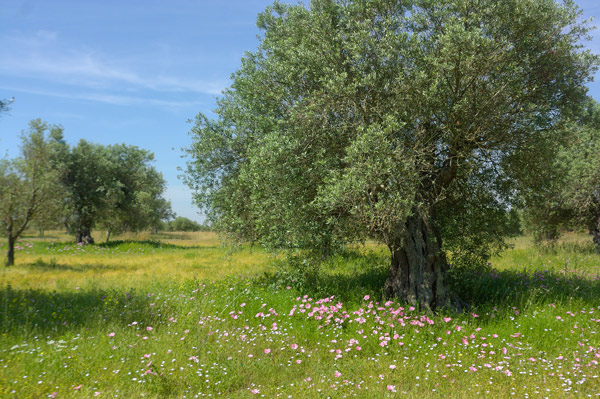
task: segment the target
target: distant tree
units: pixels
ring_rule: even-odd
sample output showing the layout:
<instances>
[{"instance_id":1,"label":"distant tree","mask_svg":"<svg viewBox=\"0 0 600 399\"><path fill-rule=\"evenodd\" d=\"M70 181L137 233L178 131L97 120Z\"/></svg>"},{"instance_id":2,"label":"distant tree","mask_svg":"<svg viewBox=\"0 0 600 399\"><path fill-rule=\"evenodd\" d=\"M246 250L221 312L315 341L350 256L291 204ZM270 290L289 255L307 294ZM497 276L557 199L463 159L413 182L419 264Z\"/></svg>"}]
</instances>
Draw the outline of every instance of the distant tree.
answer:
<instances>
[{"instance_id":1,"label":"distant tree","mask_svg":"<svg viewBox=\"0 0 600 399\"><path fill-rule=\"evenodd\" d=\"M137 231L147 228L156 226L160 220L167 219L171 217L170 203L162 197L165 189L166 183L163 177L150 163L154 158L152 153L134 146L127 146L123 144L106 147L110 168L110 182L107 186L105 194L105 202L102 214L99 219L100 226L107 230L107 242L112 231Z\"/></svg>"},{"instance_id":2,"label":"distant tree","mask_svg":"<svg viewBox=\"0 0 600 399\"><path fill-rule=\"evenodd\" d=\"M581 41L587 38L588 27L579 21L580 12L572 1L558 2L552 0L406 1L312 0L309 6L276 3L258 17L258 26L264 31L258 50L245 56L231 86L219 101L215 121L199 114L191 134L187 180L199 205L207 209L212 220L239 239L257 240L269 248L309 249L319 256L346 242L369 235L388 246L390 253L390 271L384 287L386 294L426 308L460 306L446 290L447 253L452 253L452 262L474 259L481 261L503 246L503 237L510 229L507 209L528 191L538 189L546 160L553 155L567 108L582 101L586 84L598 64L598 58L582 50Z\"/></svg>"},{"instance_id":3,"label":"distant tree","mask_svg":"<svg viewBox=\"0 0 600 399\"><path fill-rule=\"evenodd\" d=\"M157 233L159 228L166 222L176 217L176 213L172 210L171 202L167 200L157 202L157 210L155 219L153 221L152 226L155 234Z\"/></svg>"},{"instance_id":4,"label":"distant tree","mask_svg":"<svg viewBox=\"0 0 600 399\"><path fill-rule=\"evenodd\" d=\"M73 213L69 220L69 229L76 237L76 243L95 243L91 233L104 209L111 186L110 171L110 166L107 161L108 157L106 148L102 145L90 143L82 139L70 152L66 161L67 172L64 176L64 184L68 191L68 200L69 208Z\"/></svg>"},{"instance_id":5,"label":"distant tree","mask_svg":"<svg viewBox=\"0 0 600 399\"><path fill-rule=\"evenodd\" d=\"M153 160L153 154L135 146L123 145L103 146L82 140L68 153L67 168L64 183L69 193L68 207L74 214L69 218L70 230L76 235L76 242L93 243L92 230L97 226L107 230L107 241L113 232L126 230L135 231L156 225L159 220L170 218L170 204L162 197L165 189L164 177L149 163Z\"/></svg>"},{"instance_id":6,"label":"distant tree","mask_svg":"<svg viewBox=\"0 0 600 399\"><path fill-rule=\"evenodd\" d=\"M195 232L198 231L207 230L206 227L188 218L180 216L171 221L167 222L167 230L170 231Z\"/></svg>"},{"instance_id":7,"label":"distant tree","mask_svg":"<svg viewBox=\"0 0 600 399\"><path fill-rule=\"evenodd\" d=\"M524 217L528 228L538 242L558 239L564 230L571 228L586 228L596 245L600 247L600 104L591 98L587 98L582 107L576 111L565 135L571 139L556 147L556 155L547 165L544 179L544 189L537 192L528 199L524 212Z\"/></svg>"},{"instance_id":8,"label":"distant tree","mask_svg":"<svg viewBox=\"0 0 600 399\"><path fill-rule=\"evenodd\" d=\"M595 245L600 248L600 104L594 100L590 98L585 107L578 121L578 133L574 142L567 149L567 154L571 161L566 185L563 197L577 224L586 228L591 236Z\"/></svg>"},{"instance_id":9,"label":"distant tree","mask_svg":"<svg viewBox=\"0 0 600 399\"><path fill-rule=\"evenodd\" d=\"M0 161L0 223L4 229L8 240L8 244L6 266L14 265L15 259L15 243L30 223L37 217L43 214L45 207L49 206L60 197L60 185L59 178L60 172L52 167L53 150L46 132L62 130L59 126L49 125L39 119L30 122L28 132L22 134L21 156L12 160L4 159Z\"/></svg>"}]
</instances>

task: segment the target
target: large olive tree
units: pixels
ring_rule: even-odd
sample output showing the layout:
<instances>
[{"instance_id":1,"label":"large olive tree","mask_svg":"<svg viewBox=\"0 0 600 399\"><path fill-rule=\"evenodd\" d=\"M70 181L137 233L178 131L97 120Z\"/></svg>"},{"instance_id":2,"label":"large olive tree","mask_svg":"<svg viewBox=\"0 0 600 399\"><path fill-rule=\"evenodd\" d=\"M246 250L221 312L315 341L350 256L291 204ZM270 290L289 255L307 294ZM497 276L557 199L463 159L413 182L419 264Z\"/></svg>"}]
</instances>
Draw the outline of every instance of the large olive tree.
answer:
<instances>
[{"instance_id":1,"label":"large olive tree","mask_svg":"<svg viewBox=\"0 0 600 399\"><path fill-rule=\"evenodd\" d=\"M450 249L454 259L476 255L483 258L501 244L510 205L523 191L542 186L545 160L553 154L553 143L560 138L562 115L569 105L580 101L598 60L580 47L588 32L574 3L549 0L313 0L309 6L275 4L259 15L258 25L263 32L258 49L244 57L232 83L219 100L215 121L199 114L192 132L187 178L199 205L205 207L218 226L243 239L257 240L270 247L307 248L323 252L334 246L361 237L370 236L386 244L391 254L390 272L385 286L386 294L429 308L452 305L445 278L449 266L445 254Z\"/></svg>"}]
</instances>

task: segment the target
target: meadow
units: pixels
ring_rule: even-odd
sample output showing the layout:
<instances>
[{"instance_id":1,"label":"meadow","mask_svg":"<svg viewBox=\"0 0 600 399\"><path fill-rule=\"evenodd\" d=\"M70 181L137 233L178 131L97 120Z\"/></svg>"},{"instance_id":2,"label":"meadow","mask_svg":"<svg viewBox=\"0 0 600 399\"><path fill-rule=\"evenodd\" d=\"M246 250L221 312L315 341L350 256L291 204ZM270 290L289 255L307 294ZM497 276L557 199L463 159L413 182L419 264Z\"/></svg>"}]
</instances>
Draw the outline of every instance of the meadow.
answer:
<instances>
[{"instance_id":1,"label":"meadow","mask_svg":"<svg viewBox=\"0 0 600 399\"><path fill-rule=\"evenodd\" d=\"M487 267L454 270L451 277L453 289L472 306L463 314L444 312L432 314L382 298L380 288L386 277L388 262L385 250L372 244L350 248L319 268L293 260L292 265L253 246L223 247L214 233L176 233L117 237L113 242L87 246L74 245L66 235L51 231L46 237L25 236L19 243L15 266L0 270L0 398L64 398L97 397L143 398L254 397L278 398L507 397L600 397L600 257L585 235L569 234L553 246L535 247L527 237L515 239L513 248L492 259Z\"/></svg>"}]
</instances>

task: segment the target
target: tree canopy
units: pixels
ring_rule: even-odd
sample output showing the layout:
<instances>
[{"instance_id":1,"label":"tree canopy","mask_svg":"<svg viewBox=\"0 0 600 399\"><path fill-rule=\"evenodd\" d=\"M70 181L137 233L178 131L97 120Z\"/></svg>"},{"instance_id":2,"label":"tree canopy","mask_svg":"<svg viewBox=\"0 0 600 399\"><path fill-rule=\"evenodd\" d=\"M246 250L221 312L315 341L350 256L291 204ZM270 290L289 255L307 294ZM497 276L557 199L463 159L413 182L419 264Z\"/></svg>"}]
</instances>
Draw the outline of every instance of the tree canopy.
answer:
<instances>
[{"instance_id":1,"label":"tree canopy","mask_svg":"<svg viewBox=\"0 0 600 399\"><path fill-rule=\"evenodd\" d=\"M367 237L378 239L390 248L391 264L385 292L426 308L448 306L452 299L445 287L446 251L453 250L453 261L483 259L501 246L508 227L508 209L523 193L539 190L546 161L555 154L554 143L562 138L565 111L584 98L586 83L597 66L597 58L581 47L588 30L573 2L558 3L552 0L417 0L400 2L388 0L312 0L309 6L275 3L257 18L263 33L258 49L246 55L230 86L219 100L215 121L199 114L191 133L187 179L198 204L206 209L216 225L242 239L256 240L269 247L311 249L321 253L352 240Z\"/></svg>"}]
</instances>

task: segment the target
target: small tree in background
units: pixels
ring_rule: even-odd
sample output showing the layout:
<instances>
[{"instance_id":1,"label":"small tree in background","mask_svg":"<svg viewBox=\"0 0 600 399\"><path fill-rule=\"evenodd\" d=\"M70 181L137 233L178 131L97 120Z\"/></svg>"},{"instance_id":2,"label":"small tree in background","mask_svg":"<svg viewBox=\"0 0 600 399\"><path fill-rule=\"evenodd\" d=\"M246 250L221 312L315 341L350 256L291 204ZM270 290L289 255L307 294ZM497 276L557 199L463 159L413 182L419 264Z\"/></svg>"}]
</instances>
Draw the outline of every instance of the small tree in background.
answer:
<instances>
[{"instance_id":1,"label":"small tree in background","mask_svg":"<svg viewBox=\"0 0 600 399\"><path fill-rule=\"evenodd\" d=\"M68 191L68 204L72 215L69 219L69 230L76 235L76 243L94 243L91 232L98 220L101 212L106 203L106 199L110 192L111 183L109 174L110 168L107 161L106 147L82 140L66 154L67 171L62 182Z\"/></svg>"},{"instance_id":2,"label":"small tree in background","mask_svg":"<svg viewBox=\"0 0 600 399\"><path fill-rule=\"evenodd\" d=\"M557 154L547 166L544 178L544 189L537 192L528 199L524 212L524 217L527 227L533 234L537 242L546 241L553 241L559 238L563 230L570 228L585 228L590 234L595 245L600 247L600 105L593 98L588 98L581 108L577 110L567 128L570 139L561 146L557 145Z\"/></svg>"},{"instance_id":3,"label":"small tree in background","mask_svg":"<svg viewBox=\"0 0 600 399\"><path fill-rule=\"evenodd\" d=\"M194 232L199 231L203 231L210 230L206 227L188 218L179 216L172 220L167 223L166 228L169 231Z\"/></svg>"},{"instance_id":4,"label":"small tree in background","mask_svg":"<svg viewBox=\"0 0 600 399\"><path fill-rule=\"evenodd\" d=\"M595 245L600 249L600 104L590 98L578 122L579 128L575 141L567 150L571 160L571 165L568 175L568 182L565 186L564 198L574 217L577 224L586 228L591 236Z\"/></svg>"},{"instance_id":5,"label":"small tree in background","mask_svg":"<svg viewBox=\"0 0 600 399\"><path fill-rule=\"evenodd\" d=\"M0 222L5 231L8 241L6 266L14 265L15 259L15 243L27 227L36 217L41 215L45 207L60 199L61 194L60 185L60 172L54 168L52 164L53 148L47 135L47 131L61 131L61 127L47 124L37 119L30 122L29 131L22 134L21 157L10 160L5 159L0 161Z\"/></svg>"},{"instance_id":6,"label":"small tree in background","mask_svg":"<svg viewBox=\"0 0 600 399\"><path fill-rule=\"evenodd\" d=\"M108 164L110 168L109 177L110 181L106 188L104 197L105 203L99 218L99 225L107 231L107 242L112 231L137 231L147 228L154 228L160 220L169 219L172 214L170 203L162 197L166 184L162 174L156 171L150 163L154 160L154 155L150 152L134 146L121 145L107 146Z\"/></svg>"},{"instance_id":7,"label":"small tree in background","mask_svg":"<svg viewBox=\"0 0 600 399\"><path fill-rule=\"evenodd\" d=\"M64 154L67 171L63 180L67 193L67 206L72 215L68 218L70 231L75 234L77 243L93 243L92 231L97 225L107 231L107 242L113 232L133 231L156 226L157 220L166 219L171 215L169 202L164 199L165 182L163 177L151 164L154 158L152 153L134 146L129 146L124 144L105 146L81 140L78 144Z\"/></svg>"}]
</instances>

